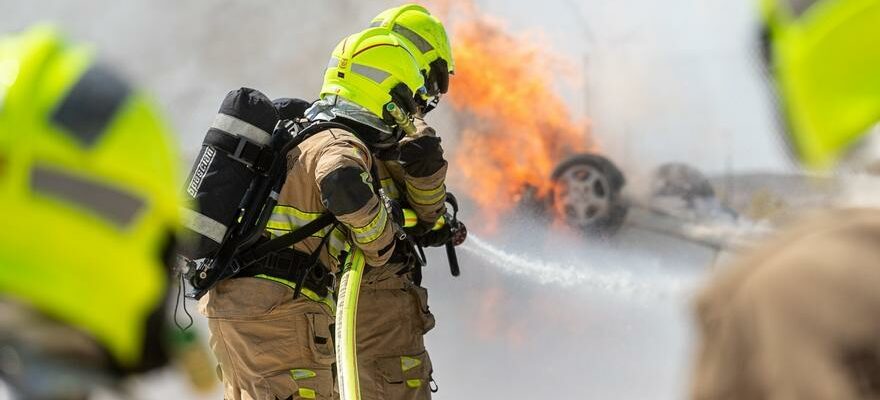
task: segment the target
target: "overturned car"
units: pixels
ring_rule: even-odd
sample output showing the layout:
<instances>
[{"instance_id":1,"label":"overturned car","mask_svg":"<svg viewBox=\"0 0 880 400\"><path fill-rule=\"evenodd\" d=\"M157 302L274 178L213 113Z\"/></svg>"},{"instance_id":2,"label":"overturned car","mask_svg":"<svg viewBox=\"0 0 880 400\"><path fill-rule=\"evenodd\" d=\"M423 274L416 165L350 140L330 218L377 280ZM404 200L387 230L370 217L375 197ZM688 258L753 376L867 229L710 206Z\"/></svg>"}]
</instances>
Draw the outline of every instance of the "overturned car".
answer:
<instances>
[{"instance_id":1,"label":"overturned car","mask_svg":"<svg viewBox=\"0 0 880 400\"><path fill-rule=\"evenodd\" d=\"M848 189L850 182L845 178L791 173L787 174L760 173L744 174L727 174L709 177L693 167L683 163L670 163L659 166L651 175L646 193L638 194L628 189L625 174L608 158L598 154L585 153L575 155L557 164L549 178L552 182L552 192L542 198L524 195L521 205L542 217L559 220L569 227L590 237L611 238L623 227L649 231L676 237L719 250L742 248L772 232L780 223L805 210L822 208L835 204Z\"/></svg>"}]
</instances>

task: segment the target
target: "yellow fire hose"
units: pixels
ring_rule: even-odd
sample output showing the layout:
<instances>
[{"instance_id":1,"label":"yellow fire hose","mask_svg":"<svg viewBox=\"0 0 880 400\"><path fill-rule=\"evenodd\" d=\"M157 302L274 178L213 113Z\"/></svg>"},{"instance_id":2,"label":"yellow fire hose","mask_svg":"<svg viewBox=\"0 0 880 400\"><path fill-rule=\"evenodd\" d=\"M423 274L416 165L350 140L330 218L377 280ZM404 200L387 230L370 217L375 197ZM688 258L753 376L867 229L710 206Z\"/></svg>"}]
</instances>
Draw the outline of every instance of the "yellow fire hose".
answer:
<instances>
[{"instance_id":1,"label":"yellow fire hose","mask_svg":"<svg viewBox=\"0 0 880 400\"><path fill-rule=\"evenodd\" d=\"M356 325L357 307L360 285L365 266L364 255L359 248L355 247L344 265L340 279L335 324L336 356L338 372L338 383L341 400L361 400L357 366L356 341Z\"/></svg>"},{"instance_id":2,"label":"yellow fire hose","mask_svg":"<svg viewBox=\"0 0 880 400\"><path fill-rule=\"evenodd\" d=\"M365 262L363 252L355 246L347 258L341 274L335 320L336 357L338 372L337 376L341 400L361 400L357 365L357 355L356 326L357 308L360 286L365 267ZM418 222L415 212L409 209L404 209L404 227L414 227ZM437 230L444 226L446 219L442 216L432 229Z\"/></svg>"}]
</instances>

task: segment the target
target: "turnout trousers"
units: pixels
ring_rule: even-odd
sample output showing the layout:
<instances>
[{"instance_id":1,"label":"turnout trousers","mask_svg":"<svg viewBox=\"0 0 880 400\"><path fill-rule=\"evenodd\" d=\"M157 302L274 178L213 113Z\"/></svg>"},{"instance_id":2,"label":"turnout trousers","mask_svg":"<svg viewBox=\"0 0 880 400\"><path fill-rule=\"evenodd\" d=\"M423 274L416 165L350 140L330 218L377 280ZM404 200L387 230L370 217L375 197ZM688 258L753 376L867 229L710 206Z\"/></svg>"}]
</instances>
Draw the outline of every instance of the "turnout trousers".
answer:
<instances>
[{"instance_id":1,"label":"turnout trousers","mask_svg":"<svg viewBox=\"0 0 880 400\"><path fill-rule=\"evenodd\" d=\"M424 344L424 336L434 325L434 317L428 309L426 289L414 284L409 274L399 275L393 272L394 268L387 266L369 269L362 285L358 307L357 324L358 368L362 400L422 400L431 398L433 382L431 377L432 365Z\"/></svg>"},{"instance_id":2,"label":"turnout trousers","mask_svg":"<svg viewBox=\"0 0 880 400\"><path fill-rule=\"evenodd\" d=\"M223 381L225 400L330 399L334 398L334 380L332 365L335 361L332 330L333 316L329 303L321 302L303 295L293 300L294 289L287 284L262 278L245 277L225 280L216 285L200 302L200 310L208 319L211 334L210 345L219 363L218 373Z\"/></svg>"}]
</instances>

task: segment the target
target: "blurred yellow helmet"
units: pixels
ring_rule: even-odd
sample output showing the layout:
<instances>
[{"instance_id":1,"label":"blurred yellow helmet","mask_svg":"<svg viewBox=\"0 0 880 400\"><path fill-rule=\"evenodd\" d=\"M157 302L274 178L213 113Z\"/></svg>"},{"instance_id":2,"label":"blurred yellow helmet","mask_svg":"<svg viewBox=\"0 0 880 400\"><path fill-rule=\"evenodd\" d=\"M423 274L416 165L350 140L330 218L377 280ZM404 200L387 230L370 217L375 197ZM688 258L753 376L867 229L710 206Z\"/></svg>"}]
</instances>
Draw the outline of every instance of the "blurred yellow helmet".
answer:
<instances>
[{"instance_id":1,"label":"blurred yellow helmet","mask_svg":"<svg viewBox=\"0 0 880 400\"><path fill-rule=\"evenodd\" d=\"M59 321L82 330L106 348L121 369L140 369L162 362L154 336L147 333L157 327L167 296L169 247L178 224L179 160L171 134L149 100L104 66L95 63L92 49L66 43L52 27L38 26L22 34L0 38L0 208L4 213L0 239L0 294L26 304Z\"/></svg>"},{"instance_id":2,"label":"blurred yellow helmet","mask_svg":"<svg viewBox=\"0 0 880 400\"><path fill-rule=\"evenodd\" d=\"M771 68L781 95L793 149L807 165L819 168L828 168L852 145L880 120L880 11L880 0L762 0L762 7L767 29L767 47Z\"/></svg>"},{"instance_id":3,"label":"blurred yellow helmet","mask_svg":"<svg viewBox=\"0 0 880 400\"><path fill-rule=\"evenodd\" d=\"M371 28L349 36L341 41L334 50L329 64L324 76L324 80L320 95L322 99L328 95L337 95L361 106L385 121L391 127L395 122L386 109L386 105L391 102L411 115L418 112L417 97L425 94L424 79L414 58L395 36L390 35L386 29L378 28Z\"/></svg>"},{"instance_id":4,"label":"blurred yellow helmet","mask_svg":"<svg viewBox=\"0 0 880 400\"><path fill-rule=\"evenodd\" d=\"M429 94L433 96L447 92L449 83L449 75L454 72L454 61L450 44L444 25L424 7L416 4L406 4L401 6L388 9L376 16L371 23L370 27L383 27L392 31L412 53L426 77L426 87Z\"/></svg>"}]
</instances>

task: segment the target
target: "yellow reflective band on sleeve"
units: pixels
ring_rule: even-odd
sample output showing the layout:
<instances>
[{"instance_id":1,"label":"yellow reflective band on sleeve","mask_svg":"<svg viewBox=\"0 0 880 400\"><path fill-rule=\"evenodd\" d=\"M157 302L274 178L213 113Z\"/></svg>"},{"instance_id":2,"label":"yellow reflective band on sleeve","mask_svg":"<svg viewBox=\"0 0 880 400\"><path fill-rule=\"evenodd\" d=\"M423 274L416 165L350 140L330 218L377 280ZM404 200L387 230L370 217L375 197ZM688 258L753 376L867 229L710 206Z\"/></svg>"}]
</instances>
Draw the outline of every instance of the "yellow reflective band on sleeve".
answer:
<instances>
[{"instance_id":1,"label":"yellow reflective band on sleeve","mask_svg":"<svg viewBox=\"0 0 880 400\"><path fill-rule=\"evenodd\" d=\"M443 201L446 191L445 184L442 184L434 188L425 190L417 188L408 182L407 181L406 186L410 201L416 204L423 205L432 205Z\"/></svg>"},{"instance_id":2,"label":"yellow reflective band on sleeve","mask_svg":"<svg viewBox=\"0 0 880 400\"><path fill-rule=\"evenodd\" d=\"M293 231L306 224L319 218L324 213L318 212L305 212L290 206L276 206L274 209L266 228L273 237L279 236L285 233ZM344 232L338 228L330 231L331 227L326 227L312 235L312 237L321 238L325 237L329 231L331 236L328 242L329 253L331 257L337 260L342 252L347 252L350 248L349 240Z\"/></svg>"},{"instance_id":3,"label":"yellow reflective band on sleeve","mask_svg":"<svg viewBox=\"0 0 880 400\"><path fill-rule=\"evenodd\" d=\"M414 389L420 388L422 384L422 380L420 379L408 379L410 380L406 380L406 383L407 387Z\"/></svg>"},{"instance_id":4,"label":"yellow reflective band on sleeve","mask_svg":"<svg viewBox=\"0 0 880 400\"><path fill-rule=\"evenodd\" d=\"M303 295L310 300L323 304L329 307L332 315L335 315L336 305L331 296L321 297L311 290L303 287L300 292ZM257 278L264 279L285 285L295 290L296 288L296 283L285 279L262 274L258 274L253 277Z\"/></svg>"},{"instance_id":5,"label":"yellow reflective band on sleeve","mask_svg":"<svg viewBox=\"0 0 880 400\"><path fill-rule=\"evenodd\" d=\"M361 227L349 227L354 235L356 241L361 244L369 243L379 238L384 231L387 223L387 212L384 207L380 207L379 211L372 221L365 226Z\"/></svg>"},{"instance_id":6,"label":"yellow reflective band on sleeve","mask_svg":"<svg viewBox=\"0 0 880 400\"><path fill-rule=\"evenodd\" d=\"M316 391L312 389L306 388L299 388L298 391L299 396L304 399L316 399Z\"/></svg>"},{"instance_id":7,"label":"yellow reflective band on sleeve","mask_svg":"<svg viewBox=\"0 0 880 400\"><path fill-rule=\"evenodd\" d=\"M289 206L275 206L267 226L270 229L291 231L319 218L323 214L319 212L305 212ZM315 234L321 237L326 234L327 228Z\"/></svg>"}]
</instances>

